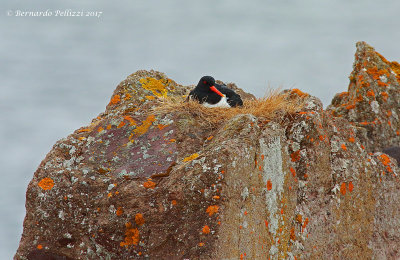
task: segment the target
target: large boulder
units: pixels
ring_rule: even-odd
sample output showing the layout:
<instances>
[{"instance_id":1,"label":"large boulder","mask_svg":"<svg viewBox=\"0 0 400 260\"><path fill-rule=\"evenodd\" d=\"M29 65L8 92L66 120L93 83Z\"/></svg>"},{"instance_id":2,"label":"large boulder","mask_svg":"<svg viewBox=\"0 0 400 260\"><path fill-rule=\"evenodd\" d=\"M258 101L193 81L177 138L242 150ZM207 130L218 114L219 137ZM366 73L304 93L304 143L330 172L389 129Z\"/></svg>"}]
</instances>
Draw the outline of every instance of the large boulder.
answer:
<instances>
[{"instance_id":1,"label":"large boulder","mask_svg":"<svg viewBox=\"0 0 400 260\"><path fill-rule=\"evenodd\" d=\"M153 113L163 97L180 97L188 93L188 88L178 84L161 73L153 71L140 71L131 75L117 87L105 112L92 121L91 125L79 129L56 144L40 165L28 187L23 235L15 259L270 259L384 259L400 257L400 211L397 204L400 198L399 172L395 160L375 148L395 143L396 133L386 131L388 142L356 120L371 117L357 104L350 110L340 104L351 101L354 82L350 82L349 93L335 98L332 107L326 112L318 99L298 90L290 91L291 95L303 99L303 109L295 114L286 114L269 120L249 114L239 114L218 124L205 123L198 114L185 111ZM399 107L389 89L398 75L388 64L386 78L368 78L370 85L386 89L388 95L385 101L381 92L375 91L375 100L379 106L363 103L379 119L388 116L385 104L390 103L393 117ZM354 97L368 100L372 95L363 89L355 92ZM359 43L357 53L367 48L364 43ZM369 136L377 137L376 146ZM355 70L363 72L356 64ZM393 118L392 127L397 124Z\"/></svg>"}]
</instances>

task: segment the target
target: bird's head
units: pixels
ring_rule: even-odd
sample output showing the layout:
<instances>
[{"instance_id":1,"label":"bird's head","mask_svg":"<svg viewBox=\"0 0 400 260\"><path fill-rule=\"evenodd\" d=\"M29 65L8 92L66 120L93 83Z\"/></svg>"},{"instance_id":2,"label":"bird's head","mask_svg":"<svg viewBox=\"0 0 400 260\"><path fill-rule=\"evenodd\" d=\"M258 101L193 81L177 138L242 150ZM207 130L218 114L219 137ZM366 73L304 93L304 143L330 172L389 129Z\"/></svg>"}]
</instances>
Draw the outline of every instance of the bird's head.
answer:
<instances>
[{"instance_id":1,"label":"bird's head","mask_svg":"<svg viewBox=\"0 0 400 260\"><path fill-rule=\"evenodd\" d=\"M213 77L209 76L203 76L200 80L198 84L198 86L205 90L214 92L218 94L219 96L224 97L224 96L215 86L215 80Z\"/></svg>"}]
</instances>

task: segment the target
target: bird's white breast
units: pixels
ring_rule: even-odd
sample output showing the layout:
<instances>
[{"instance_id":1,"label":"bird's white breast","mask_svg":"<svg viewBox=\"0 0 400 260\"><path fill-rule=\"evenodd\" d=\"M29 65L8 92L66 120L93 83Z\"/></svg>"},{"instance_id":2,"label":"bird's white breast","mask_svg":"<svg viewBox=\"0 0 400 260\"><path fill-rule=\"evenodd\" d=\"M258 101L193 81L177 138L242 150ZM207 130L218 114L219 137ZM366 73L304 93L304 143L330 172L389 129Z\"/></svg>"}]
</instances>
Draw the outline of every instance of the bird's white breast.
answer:
<instances>
[{"instance_id":1,"label":"bird's white breast","mask_svg":"<svg viewBox=\"0 0 400 260\"><path fill-rule=\"evenodd\" d=\"M215 104L204 103L202 104L206 107L210 107L211 108L213 107L228 108L230 107L229 102L228 104L227 99L225 95L224 98L223 96L219 102Z\"/></svg>"}]
</instances>

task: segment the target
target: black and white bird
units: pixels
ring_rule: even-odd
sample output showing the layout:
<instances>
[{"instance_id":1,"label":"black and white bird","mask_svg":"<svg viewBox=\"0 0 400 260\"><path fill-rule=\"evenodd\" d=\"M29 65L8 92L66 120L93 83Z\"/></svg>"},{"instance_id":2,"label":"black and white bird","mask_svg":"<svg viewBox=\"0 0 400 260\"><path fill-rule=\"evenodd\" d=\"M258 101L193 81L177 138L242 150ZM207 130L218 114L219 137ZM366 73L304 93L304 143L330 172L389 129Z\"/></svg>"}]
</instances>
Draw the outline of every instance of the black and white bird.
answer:
<instances>
[{"instance_id":1,"label":"black and white bird","mask_svg":"<svg viewBox=\"0 0 400 260\"><path fill-rule=\"evenodd\" d=\"M196 100L201 104L207 107L231 107L242 106L243 102L239 94L236 93L231 89L226 86L222 85L216 84L214 78L210 76L203 76L200 80L196 87L189 93L188 99L192 99Z\"/></svg>"}]
</instances>

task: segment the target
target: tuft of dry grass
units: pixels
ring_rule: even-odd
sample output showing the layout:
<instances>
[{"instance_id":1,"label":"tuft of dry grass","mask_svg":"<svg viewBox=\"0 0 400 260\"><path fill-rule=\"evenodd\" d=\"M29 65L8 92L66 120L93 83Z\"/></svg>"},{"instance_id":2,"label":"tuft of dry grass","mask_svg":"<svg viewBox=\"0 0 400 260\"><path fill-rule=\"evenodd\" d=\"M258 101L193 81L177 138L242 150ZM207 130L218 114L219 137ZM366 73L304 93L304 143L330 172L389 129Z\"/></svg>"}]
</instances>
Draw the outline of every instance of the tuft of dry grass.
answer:
<instances>
[{"instance_id":1,"label":"tuft of dry grass","mask_svg":"<svg viewBox=\"0 0 400 260\"><path fill-rule=\"evenodd\" d=\"M304 106L304 96L300 96L296 92L290 91L283 93L278 90L271 90L265 97L252 100L244 100L244 103L242 107L227 108L207 108L195 101L186 101L182 98L165 98L159 99L160 105L154 108L152 112L158 115L172 113L185 113L197 118L211 125L215 125L220 124L240 114L251 114L265 120L277 120L281 119L286 115L292 115L302 110Z\"/></svg>"}]
</instances>

